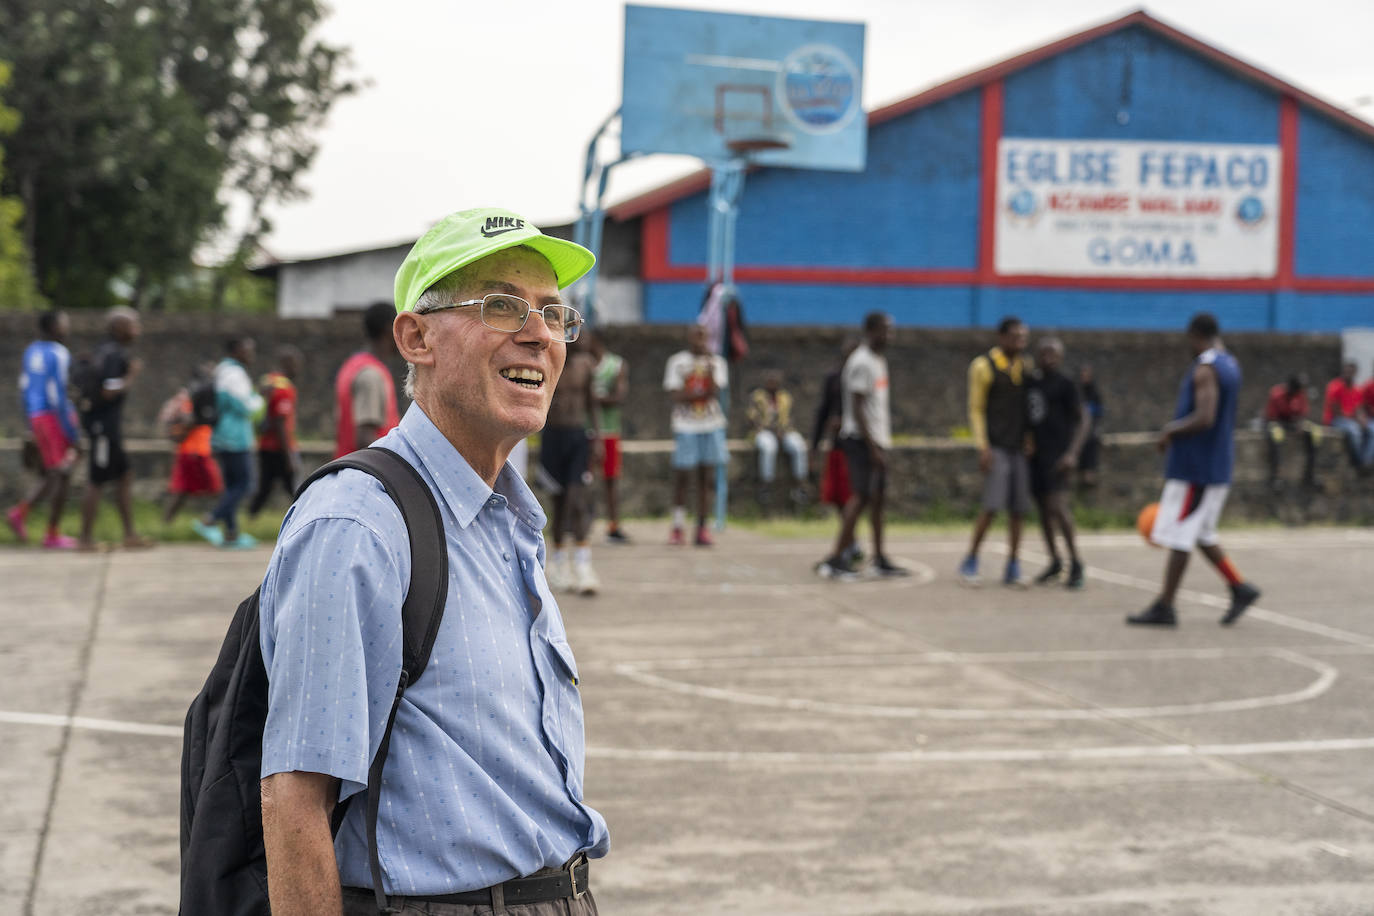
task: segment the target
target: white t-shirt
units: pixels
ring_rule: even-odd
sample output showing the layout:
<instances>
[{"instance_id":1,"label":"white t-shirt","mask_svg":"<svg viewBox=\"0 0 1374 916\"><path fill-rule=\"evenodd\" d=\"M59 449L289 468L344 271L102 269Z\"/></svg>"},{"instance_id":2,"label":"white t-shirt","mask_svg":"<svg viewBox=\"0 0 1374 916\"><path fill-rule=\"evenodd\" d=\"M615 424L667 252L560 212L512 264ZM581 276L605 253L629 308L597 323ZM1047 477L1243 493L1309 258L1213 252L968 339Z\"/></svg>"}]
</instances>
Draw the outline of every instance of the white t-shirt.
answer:
<instances>
[{"instance_id":1,"label":"white t-shirt","mask_svg":"<svg viewBox=\"0 0 1374 916\"><path fill-rule=\"evenodd\" d=\"M868 430L875 443L885 449L891 447L891 435L888 364L885 357L873 351L865 343L856 348L845 363L842 375L842 394L843 413L840 433L841 437L862 438L862 432L854 412L853 394L865 394L864 417Z\"/></svg>"},{"instance_id":2,"label":"white t-shirt","mask_svg":"<svg viewBox=\"0 0 1374 916\"><path fill-rule=\"evenodd\" d=\"M663 387L667 391L693 391L701 393L700 397L685 403L677 402L673 403L671 428L674 433L692 433L711 432L725 427L726 419L720 408L719 393L707 394L712 376L718 389L728 387L728 366L723 356L717 355L698 356L685 350L672 355L666 363Z\"/></svg>"}]
</instances>

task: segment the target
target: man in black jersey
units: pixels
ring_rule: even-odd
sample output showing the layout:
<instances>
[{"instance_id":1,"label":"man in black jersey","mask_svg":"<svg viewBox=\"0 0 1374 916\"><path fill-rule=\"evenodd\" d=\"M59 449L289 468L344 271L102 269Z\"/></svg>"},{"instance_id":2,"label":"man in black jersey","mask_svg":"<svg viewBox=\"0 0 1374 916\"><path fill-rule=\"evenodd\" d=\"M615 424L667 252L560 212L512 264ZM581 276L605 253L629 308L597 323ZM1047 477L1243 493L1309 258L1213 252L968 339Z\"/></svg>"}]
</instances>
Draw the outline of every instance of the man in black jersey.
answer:
<instances>
[{"instance_id":1,"label":"man in black jersey","mask_svg":"<svg viewBox=\"0 0 1374 916\"><path fill-rule=\"evenodd\" d=\"M1034 444L1030 467L1031 491L1038 509L1042 531L1051 560L1049 565L1036 579L1037 584L1050 584L1059 580L1064 568L1055 541L1056 528L1064 540L1070 563L1066 587L1073 589L1081 588L1084 580L1083 567L1076 548L1074 522L1068 498L1069 477L1076 466L1091 427L1091 419L1073 381L1061 373L1064 349L1060 339L1049 337L1040 341L1037 350L1037 370L1030 374L1027 384L1027 408Z\"/></svg>"}]
</instances>

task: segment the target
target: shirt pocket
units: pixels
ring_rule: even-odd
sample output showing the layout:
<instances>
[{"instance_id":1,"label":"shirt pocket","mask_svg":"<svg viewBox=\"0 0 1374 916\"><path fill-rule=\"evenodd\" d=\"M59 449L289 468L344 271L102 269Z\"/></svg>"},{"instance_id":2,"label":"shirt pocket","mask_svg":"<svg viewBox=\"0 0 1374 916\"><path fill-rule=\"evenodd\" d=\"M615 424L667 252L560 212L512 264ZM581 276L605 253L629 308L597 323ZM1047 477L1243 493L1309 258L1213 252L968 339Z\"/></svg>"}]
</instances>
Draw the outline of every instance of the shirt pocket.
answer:
<instances>
[{"instance_id":1,"label":"shirt pocket","mask_svg":"<svg viewBox=\"0 0 1374 916\"><path fill-rule=\"evenodd\" d=\"M544 641L550 651L555 682L546 686L547 700L554 710L555 734L550 736L565 759L567 787L580 802L582 795L585 748L584 719L579 686L580 680L571 646L560 635L544 635Z\"/></svg>"}]
</instances>

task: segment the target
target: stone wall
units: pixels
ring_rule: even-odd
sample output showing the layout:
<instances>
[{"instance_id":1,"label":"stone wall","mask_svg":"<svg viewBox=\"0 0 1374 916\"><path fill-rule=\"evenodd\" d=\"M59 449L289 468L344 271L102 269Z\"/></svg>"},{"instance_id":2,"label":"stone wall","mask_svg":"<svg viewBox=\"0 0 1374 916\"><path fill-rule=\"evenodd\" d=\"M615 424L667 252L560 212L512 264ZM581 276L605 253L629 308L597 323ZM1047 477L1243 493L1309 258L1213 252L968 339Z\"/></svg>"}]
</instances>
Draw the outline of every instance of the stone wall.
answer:
<instances>
[{"instance_id":1,"label":"stone wall","mask_svg":"<svg viewBox=\"0 0 1374 916\"><path fill-rule=\"evenodd\" d=\"M125 405L126 435L158 437L154 422L159 408L189 377L195 364L222 359L226 338L247 332L257 341L258 359L251 371L256 376L273 368L276 347L293 343L304 352L304 369L300 384L299 428L306 437L333 438L333 377L344 360L364 344L361 313L348 313L325 319L283 319L272 316L197 314L152 314L143 316L143 333L132 352L144 361L144 369ZM8 389L18 377L22 350L35 337L35 315L0 312L0 378ZM94 350L103 336L103 318L97 314L72 312L73 335L67 344L74 358ZM0 396L0 435L18 435L23 425L16 396ZM397 359L395 373L398 392L404 377L403 364Z\"/></svg>"},{"instance_id":2,"label":"stone wall","mask_svg":"<svg viewBox=\"0 0 1374 916\"><path fill-rule=\"evenodd\" d=\"M1182 333L1066 331L1058 334L1067 346L1066 370L1088 363L1094 366L1107 411L1104 428L1110 431L1155 430L1172 416L1177 387L1190 359ZM894 434L946 437L967 426L966 375L970 360L994 344L991 333L979 330L898 328L889 351ZM745 435L747 392L760 385L765 370L779 368L796 401L797 424L808 437L825 373L836 366L843 340L855 332L845 328L815 327L784 328L768 326L750 329L750 359L732 368L731 435ZM1237 353L1245 373L1240 408L1241 418L1250 418L1262 411L1268 388L1295 372L1307 372L1313 385L1314 417L1318 409L1321 386L1339 370L1340 342L1338 335L1292 335L1252 333L1225 336L1227 344ZM685 333L681 326L643 325L607 328L604 333L609 347L629 359L632 397L624 413L629 438L665 438L670 436L667 399L661 393L663 365L670 354L684 347ZM1033 342L1043 331L1032 328Z\"/></svg>"},{"instance_id":3,"label":"stone wall","mask_svg":"<svg viewBox=\"0 0 1374 916\"><path fill-rule=\"evenodd\" d=\"M157 436L153 421L160 405L188 377L194 363L221 358L225 337L246 332L257 338L259 357L254 374L268 370L277 345L293 343L305 352L305 371L301 380L300 429L306 438L332 438L332 378L341 362L362 344L361 317L351 313L328 319L282 319L271 316L194 314L146 315L143 336L135 347L146 368L127 404L127 431L130 436ZM1176 386L1189 361L1182 334L1071 331L1060 334L1068 349L1067 367L1094 364L1107 408L1105 428L1110 431L1154 430L1171 416ZM948 436L966 424L966 372L969 361L993 343L986 330L898 328L890 352L894 430L898 436ZM744 435L746 392L759 385L765 370L778 367L795 396L798 427L808 434L824 374L836 364L838 351L850 331L842 327L752 327L750 359L733 368L731 433ZM669 437L668 402L661 389L663 366L669 355L684 346L685 332L680 325L609 326L603 331L609 347L629 359L632 396L624 411L627 439L660 439ZM1289 335L1262 333L1226 336L1246 370L1240 412L1247 419L1262 409L1267 388L1295 371L1308 372L1316 392L1338 368L1341 341L1337 335ZM0 377L10 386L18 375L20 353L34 335L34 315L0 312ZM102 320L97 314L73 313L72 354L91 351L100 339ZM0 395L0 435L17 435L23 428L17 397ZM398 359L395 369L398 387L404 374Z\"/></svg>"},{"instance_id":4,"label":"stone wall","mask_svg":"<svg viewBox=\"0 0 1374 916\"><path fill-rule=\"evenodd\" d=\"M1311 493L1296 485L1301 475L1301 454L1295 442L1287 451L1282 472L1287 486L1277 495L1269 489L1262 436L1248 432L1238 435L1236 475L1226 513L1228 521L1307 523L1374 524L1374 479L1359 479L1348 467L1339 439L1329 436L1321 440L1317 468L1321 489ZM905 519L971 517L977 510L982 484L973 447L966 440L924 439L894 448L889 503L891 517ZM1151 434L1109 434L1104 443L1100 486L1079 496L1079 503L1125 519L1159 497L1162 463ZM621 495L624 516L633 517L661 516L669 512L671 495L670 441L641 439L626 448ZM171 464L170 444L150 439L129 442L137 480L136 495L146 499L157 499L164 491ZM731 442L731 514L757 515L755 460L752 450L742 441ZM19 440L0 440L0 508L10 504L33 479L19 469ZM317 440L303 443L306 468L314 468L332 456L332 444ZM778 493L786 491L786 469L780 461ZM284 509L286 500L278 493L273 504ZM84 477L84 464L76 476L78 489ZM814 500L814 486L805 488Z\"/></svg>"}]
</instances>

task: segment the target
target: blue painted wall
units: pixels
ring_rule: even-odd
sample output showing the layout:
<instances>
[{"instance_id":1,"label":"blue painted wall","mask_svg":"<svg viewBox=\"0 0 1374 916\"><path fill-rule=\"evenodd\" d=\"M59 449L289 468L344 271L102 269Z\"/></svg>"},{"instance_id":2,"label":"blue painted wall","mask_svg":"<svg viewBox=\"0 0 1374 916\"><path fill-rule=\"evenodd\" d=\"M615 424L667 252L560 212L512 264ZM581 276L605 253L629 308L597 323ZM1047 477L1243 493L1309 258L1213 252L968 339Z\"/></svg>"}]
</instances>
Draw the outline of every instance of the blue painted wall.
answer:
<instances>
[{"instance_id":1,"label":"blue painted wall","mask_svg":"<svg viewBox=\"0 0 1374 916\"><path fill-rule=\"evenodd\" d=\"M1006 77L1004 92L1004 135L1036 138L1083 138L1273 144L1278 142L1278 96L1238 79L1213 64L1142 28L1132 27L1070 50Z\"/></svg>"},{"instance_id":2,"label":"blue painted wall","mask_svg":"<svg viewBox=\"0 0 1374 916\"><path fill-rule=\"evenodd\" d=\"M877 310L890 312L898 324L937 327L969 326L974 292L967 286L925 286L921 287L773 284L740 284L739 288L747 323L786 324L858 325L866 313ZM646 283L645 294L645 313L655 322L686 322L695 320L704 292L701 283Z\"/></svg>"},{"instance_id":3,"label":"blue painted wall","mask_svg":"<svg viewBox=\"0 0 1374 916\"><path fill-rule=\"evenodd\" d=\"M871 129L866 172L852 173L767 169L747 175L737 227L736 262L780 266L907 268L919 267L972 268L976 265L978 232L980 103L978 92L969 92ZM674 203L671 216L670 260L678 264L707 262L707 195L702 192Z\"/></svg>"},{"instance_id":4,"label":"blue painted wall","mask_svg":"<svg viewBox=\"0 0 1374 916\"><path fill-rule=\"evenodd\" d=\"M746 182L738 226L737 264L781 267L970 270L976 268L980 171L981 91L973 90L870 128L867 171L856 174L769 169L753 173ZM1128 28L1042 61L1004 79L1004 136L1278 144L1278 95L1237 78L1214 63L1139 27ZM1213 310L1224 328L1330 332L1352 325L1374 325L1374 295L1283 292L1141 291L950 286L895 287L772 283L741 285L747 320L755 324L856 324L868 310L889 310L900 324L939 327L992 324L1010 312L1039 327L1178 329L1196 310ZM1296 276L1374 278L1374 143L1306 109L1299 120L1299 173L1295 231ZM707 262L707 196L704 192L672 203L669 260L679 265ZM697 283L646 283L645 318L656 323L694 319L703 291Z\"/></svg>"},{"instance_id":5,"label":"blue painted wall","mask_svg":"<svg viewBox=\"0 0 1374 916\"><path fill-rule=\"evenodd\" d=\"M1374 277L1374 144L1318 115L1303 110L1299 119L1299 167L1295 235L1295 272L1300 276ZM1370 313L1365 322L1374 318Z\"/></svg>"}]
</instances>

